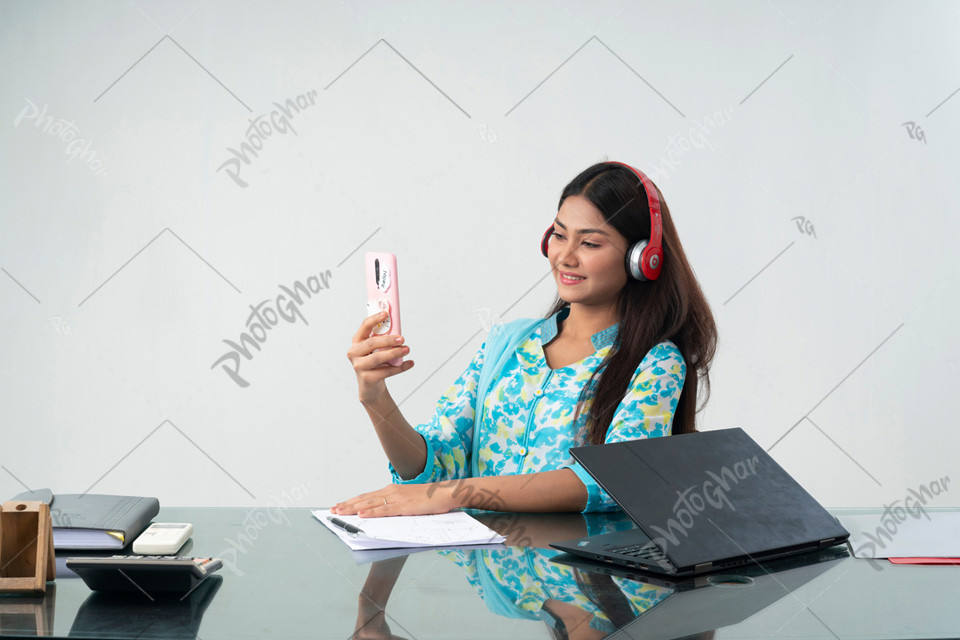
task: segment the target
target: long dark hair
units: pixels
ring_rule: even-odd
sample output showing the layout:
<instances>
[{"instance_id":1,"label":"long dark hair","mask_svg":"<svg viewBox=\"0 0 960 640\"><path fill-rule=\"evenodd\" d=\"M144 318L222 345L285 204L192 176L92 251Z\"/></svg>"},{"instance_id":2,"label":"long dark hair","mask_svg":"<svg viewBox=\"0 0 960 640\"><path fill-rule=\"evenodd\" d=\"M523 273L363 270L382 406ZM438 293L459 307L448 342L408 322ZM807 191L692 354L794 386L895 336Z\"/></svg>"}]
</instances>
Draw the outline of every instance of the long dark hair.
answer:
<instances>
[{"instance_id":1,"label":"long dark hair","mask_svg":"<svg viewBox=\"0 0 960 640\"><path fill-rule=\"evenodd\" d=\"M660 275L655 281L642 282L629 278L618 300L618 335L615 347L594 372L579 399L576 414L580 414L589 391L595 392L590 415L589 442L602 445L614 415L626 392L636 370L645 355L658 343L669 340L676 344L686 364L686 375L672 424L672 434L695 431L695 414L703 405L697 406L698 390L702 385L704 404L709 396L709 367L716 350L717 330L711 310L685 255L666 203L657 188L661 204L663 263ZM643 187L634 173L627 168L614 163L598 163L583 171L564 188L558 206L558 210L566 198L574 195L584 197L600 211L607 223L619 232L630 244L650 238L651 228L649 207ZM547 318L570 305L558 297Z\"/></svg>"}]
</instances>

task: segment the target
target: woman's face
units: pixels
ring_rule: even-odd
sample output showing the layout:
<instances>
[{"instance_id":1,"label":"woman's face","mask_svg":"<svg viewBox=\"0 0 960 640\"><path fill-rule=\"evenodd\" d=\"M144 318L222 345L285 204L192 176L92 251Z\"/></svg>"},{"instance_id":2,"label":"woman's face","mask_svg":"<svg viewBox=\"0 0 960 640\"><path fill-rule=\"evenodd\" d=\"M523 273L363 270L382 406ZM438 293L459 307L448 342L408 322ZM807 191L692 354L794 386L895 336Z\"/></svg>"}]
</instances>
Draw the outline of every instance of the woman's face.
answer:
<instances>
[{"instance_id":1,"label":"woman's face","mask_svg":"<svg viewBox=\"0 0 960 640\"><path fill-rule=\"evenodd\" d=\"M548 256L557 285L559 297L570 304L577 303L590 306L601 307L616 305L620 293L626 284L628 276L625 269L626 239L605 221L600 211L583 196L570 196L563 201L554 224L554 234L549 243Z\"/></svg>"}]
</instances>

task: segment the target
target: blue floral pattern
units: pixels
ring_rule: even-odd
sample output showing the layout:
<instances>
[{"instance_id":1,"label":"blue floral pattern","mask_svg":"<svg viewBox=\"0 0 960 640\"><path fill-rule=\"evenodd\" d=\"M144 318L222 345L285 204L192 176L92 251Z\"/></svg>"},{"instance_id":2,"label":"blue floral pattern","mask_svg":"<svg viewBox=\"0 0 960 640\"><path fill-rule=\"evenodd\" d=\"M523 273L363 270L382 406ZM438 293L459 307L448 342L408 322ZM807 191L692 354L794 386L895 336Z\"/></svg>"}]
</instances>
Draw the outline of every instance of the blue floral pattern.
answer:
<instances>
[{"instance_id":1,"label":"blue floral pattern","mask_svg":"<svg viewBox=\"0 0 960 640\"><path fill-rule=\"evenodd\" d=\"M589 597L578 584L573 567L550 561L559 551L519 547L506 547L502 549L454 550L442 552L464 569L468 581L481 595L490 609L499 615L535 620L543 619L543 602L550 599L575 605L593 615L589 626L609 634L615 630L605 611L595 599ZM623 594L632 615L636 616L659 603L673 593L672 589L625 578L612 577L612 582Z\"/></svg>"},{"instance_id":2,"label":"blue floral pattern","mask_svg":"<svg viewBox=\"0 0 960 640\"><path fill-rule=\"evenodd\" d=\"M589 497L585 512L616 509L617 505L572 458L568 449L587 444L592 395L587 397L580 415L574 420L577 402L587 381L615 345L617 325L593 335L594 353L575 363L552 370L548 365L542 347L557 335L557 323L566 315L560 312L536 327L508 360L484 399L482 420L478 434L474 434L477 389L484 358L485 342L466 369L439 400L431 420L416 427L427 443L427 461L424 471L415 478L403 480L391 469L395 483L419 483L469 477L472 449L477 445L479 474L483 476L520 474L572 468L588 488ZM672 342L666 341L653 346L640 363L607 431L606 443L669 435L686 372L686 366L678 348Z\"/></svg>"}]
</instances>

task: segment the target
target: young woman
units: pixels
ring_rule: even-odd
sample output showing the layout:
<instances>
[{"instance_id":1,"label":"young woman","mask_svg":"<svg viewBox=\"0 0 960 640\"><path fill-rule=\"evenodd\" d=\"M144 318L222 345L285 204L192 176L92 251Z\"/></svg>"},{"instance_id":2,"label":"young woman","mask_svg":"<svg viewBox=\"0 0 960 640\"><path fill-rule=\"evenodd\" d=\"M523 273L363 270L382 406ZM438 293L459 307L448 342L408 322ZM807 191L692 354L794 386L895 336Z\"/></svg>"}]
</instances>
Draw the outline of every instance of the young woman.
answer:
<instances>
[{"instance_id":1,"label":"young woman","mask_svg":"<svg viewBox=\"0 0 960 640\"><path fill-rule=\"evenodd\" d=\"M617 505L568 454L571 447L693 431L699 385L708 389L708 372L718 338L714 319L684 253L665 202L656 186L642 173L617 161L592 165L571 181L561 194L557 216L541 242L557 283L557 300L545 319L516 321L494 327L464 373L439 400L433 419L414 428L405 420L386 388L385 378L410 370L412 360L393 368L386 361L410 353L402 337L370 335L385 314L370 316L360 326L347 353L356 373L361 398L389 460L395 483L335 505L334 513L379 516L442 513L460 507L522 512L607 510Z\"/></svg>"}]
</instances>

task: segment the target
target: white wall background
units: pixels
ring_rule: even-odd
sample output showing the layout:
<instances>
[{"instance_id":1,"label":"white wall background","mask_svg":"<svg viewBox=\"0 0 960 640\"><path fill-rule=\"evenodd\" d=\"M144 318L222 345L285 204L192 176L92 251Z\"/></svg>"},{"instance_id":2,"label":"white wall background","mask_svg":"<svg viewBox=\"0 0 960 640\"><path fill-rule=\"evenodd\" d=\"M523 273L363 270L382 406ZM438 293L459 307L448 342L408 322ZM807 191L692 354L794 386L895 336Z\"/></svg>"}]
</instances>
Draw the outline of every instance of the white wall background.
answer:
<instances>
[{"instance_id":1,"label":"white wall background","mask_svg":"<svg viewBox=\"0 0 960 640\"><path fill-rule=\"evenodd\" d=\"M164 1L40 2L19 0L0 6L0 497L31 488L157 495L167 505L323 505L387 483L385 460L362 408L345 351L364 313L363 252L397 252L402 273L403 325L417 366L390 386L410 422L426 421L437 398L466 365L492 322L543 314L555 290L537 246L564 184L589 164L607 158L634 163L658 180L720 325L721 345L701 429L742 426L822 502L833 505L885 505L945 475L960 479L955 430L960 342L953 327L958 305L957 207L960 136L958 2L735 2L288 2ZM245 389L214 363L246 329L251 304L275 300L281 288L328 270L329 286L301 305L302 322L280 321L240 370ZM251 118L269 122L278 103L312 95L314 102L292 117L287 134L273 127L257 156L238 170L243 188L221 167L247 138ZM933 506L960 506L960 491L934 497Z\"/></svg>"}]
</instances>

